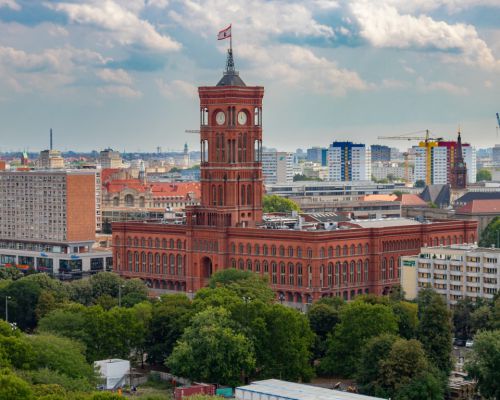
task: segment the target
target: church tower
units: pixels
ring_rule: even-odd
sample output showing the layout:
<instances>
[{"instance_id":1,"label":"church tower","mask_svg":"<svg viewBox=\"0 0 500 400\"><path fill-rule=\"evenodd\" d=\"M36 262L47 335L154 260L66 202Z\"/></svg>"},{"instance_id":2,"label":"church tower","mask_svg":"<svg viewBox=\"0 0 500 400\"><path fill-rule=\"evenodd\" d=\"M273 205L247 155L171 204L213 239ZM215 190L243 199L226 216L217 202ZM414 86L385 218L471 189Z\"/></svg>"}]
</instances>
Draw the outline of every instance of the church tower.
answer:
<instances>
[{"instance_id":1,"label":"church tower","mask_svg":"<svg viewBox=\"0 0 500 400\"><path fill-rule=\"evenodd\" d=\"M467 169L463 157L461 138L460 130L459 130L454 156L454 160L451 177L452 177L451 187L454 189L459 189L466 188L467 180Z\"/></svg>"},{"instance_id":2,"label":"church tower","mask_svg":"<svg viewBox=\"0 0 500 400\"><path fill-rule=\"evenodd\" d=\"M234 66L233 54L230 47L227 57L226 69L216 86L199 87L200 109L201 182L201 205L187 211L188 223L194 225L225 227L253 227L262 220L262 199L263 191L262 168L262 103L264 88L260 86L247 86L240 77Z\"/></svg>"}]
</instances>

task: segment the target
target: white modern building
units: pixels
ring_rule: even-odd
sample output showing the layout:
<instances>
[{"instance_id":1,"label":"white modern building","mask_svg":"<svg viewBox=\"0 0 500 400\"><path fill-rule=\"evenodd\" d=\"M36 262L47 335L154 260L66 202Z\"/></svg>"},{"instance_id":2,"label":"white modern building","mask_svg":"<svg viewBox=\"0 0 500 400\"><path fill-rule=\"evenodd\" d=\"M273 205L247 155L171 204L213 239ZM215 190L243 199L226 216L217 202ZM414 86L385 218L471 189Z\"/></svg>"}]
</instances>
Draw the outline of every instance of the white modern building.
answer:
<instances>
[{"instance_id":1,"label":"white modern building","mask_svg":"<svg viewBox=\"0 0 500 400\"><path fill-rule=\"evenodd\" d=\"M328 179L331 181L365 181L371 179L371 154L370 147L363 144L355 144L351 142L333 142L328 149L327 163L328 167Z\"/></svg>"},{"instance_id":2,"label":"white modern building","mask_svg":"<svg viewBox=\"0 0 500 400\"><path fill-rule=\"evenodd\" d=\"M401 285L408 299L414 299L420 289L430 287L434 289L446 299L447 304L454 305L459 300L467 298L474 300L480 298L491 299L500 289L500 249L490 248L480 248L473 244L459 244L446 246L422 248L419 256L403 256L400 261L401 273Z\"/></svg>"},{"instance_id":3,"label":"white modern building","mask_svg":"<svg viewBox=\"0 0 500 400\"><path fill-rule=\"evenodd\" d=\"M378 162L372 163L372 175L376 180L386 179L390 177L403 180L408 179L409 183L413 181L413 167L409 165L407 171L405 166L398 163L390 162Z\"/></svg>"},{"instance_id":4,"label":"white modern building","mask_svg":"<svg viewBox=\"0 0 500 400\"><path fill-rule=\"evenodd\" d=\"M262 171L265 184L288 183L293 182L294 170L294 154L290 152L267 151L262 153Z\"/></svg>"}]
</instances>

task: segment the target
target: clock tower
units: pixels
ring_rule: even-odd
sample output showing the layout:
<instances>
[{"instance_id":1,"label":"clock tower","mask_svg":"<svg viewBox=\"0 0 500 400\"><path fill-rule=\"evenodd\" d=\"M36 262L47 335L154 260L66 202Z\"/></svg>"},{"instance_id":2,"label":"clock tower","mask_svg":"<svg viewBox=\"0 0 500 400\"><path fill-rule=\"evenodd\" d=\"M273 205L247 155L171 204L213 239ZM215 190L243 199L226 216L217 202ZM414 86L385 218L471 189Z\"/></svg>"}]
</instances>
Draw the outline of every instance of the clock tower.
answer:
<instances>
[{"instance_id":1,"label":"clock tower","mask_svg":"<svg viewBox=\"0 0 500 400\"><path fill-rule=\"evenodd\" d=\"M262 103L264 88L260 86L247 86L240 77L234 66L233 55L230 47L227 57L226 68L221 79L216 86L199 87L200 109L201 182L201 205L189 208L187 212L188 224L201 226L228 227L253 227L262 220L262 200L263 190L262 167Z\"/></svg>"}]
</instances>

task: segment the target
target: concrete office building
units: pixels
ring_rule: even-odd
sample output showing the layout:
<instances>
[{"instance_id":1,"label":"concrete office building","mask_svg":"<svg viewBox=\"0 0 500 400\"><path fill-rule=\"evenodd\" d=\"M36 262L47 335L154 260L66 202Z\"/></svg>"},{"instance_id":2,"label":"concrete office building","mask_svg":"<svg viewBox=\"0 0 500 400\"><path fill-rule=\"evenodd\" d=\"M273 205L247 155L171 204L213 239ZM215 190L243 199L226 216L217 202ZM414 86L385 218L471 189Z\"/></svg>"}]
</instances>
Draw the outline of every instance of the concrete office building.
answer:
<instances>
[{"instance_id":1,"label":"concrete office building","mask_svg":"<svg viewBox=\"0 0 500 400\"><path fill-rule=\"evenodd\" d=\"M371 179L371 159L370 148L362 144L355 144L351 142L333 142L328 149L328 157L329 179L331 181L363 181Z\"/></svg>"},{"instance_id":2,"label":"concrete office building","mask_svg":"<svg viewBox=\"0 0 500 400\"><path fill-rule=\"evenodd\" d=\"M119 152L108 148L100 152L99 159L99 163L102 169L117 168L122 168L124 167L122 159Z\"/></svg>"},{"instance_id":3,"label":"concrete office building","mask_svg":"<svg viewBox=\"0 0 500 400\"><path fill-rule=\"evenodd\" d=\"M42 171L12 171L0 173L0 266L18 265L25 269L32 269L57 274L80 275L86 271L90 271L92 266L96 271L99 266L111 268L111 251L103 252L94 250L95 234L100 217L98 207L99 195L96 195L96 188L100 188L100 181L94 170Z\"/></svg>"},{"instance_id":4,"label":"concrete office building","mask_svg":"<svg viewBox=\"0 0 500 400\"><path fill-rule=\"evenodd\" d=\"M474 244L459 244L462 238L458 236L449 237L438 242L435 240L430 243L433 247L422 247L420 254L415 256L405 256L401 258L401 285L409 299L414 299L422 288L431 287L444 297L449 305L454 305L460 300L468 298L475 300L480 298L491 299L500 289L500 249L490 248L479 248Z\"/></svg>"},{"instance_id":5,"label":"concrete office building","mask_svg":"<svg viewBox=\"0 0 500 400\"><path fill-rule=\"evenodd\" d=\"M372 145L370 146L371 152L371 161L374 162L386 162L391 161L391 148L387 146L383 145Z\"/></svg>"},{"instance_id":6,"label":"concrete office building","mask_svg":"<svg viewBox=\"0 0 500 400\"><path fill-rule=\"evenodd\" d=\"M40 152L40 156L38 162L38 167L41 169L63 169L65 165L64 164L64 160L62 156L60 151L56 150L44 150Z\"/></svg>"},{"instance_id":7,"label":"concrete office building","mask_svg":"<svg viewBox=\"0 0 500 400\"><path fill-rule=\"evenodd\" d=\"M286 183L293 182L294 171L293 160L293 153L288 152L268 151L262 153L262 172L265 184Z\"/></svg>"}]
</instances>

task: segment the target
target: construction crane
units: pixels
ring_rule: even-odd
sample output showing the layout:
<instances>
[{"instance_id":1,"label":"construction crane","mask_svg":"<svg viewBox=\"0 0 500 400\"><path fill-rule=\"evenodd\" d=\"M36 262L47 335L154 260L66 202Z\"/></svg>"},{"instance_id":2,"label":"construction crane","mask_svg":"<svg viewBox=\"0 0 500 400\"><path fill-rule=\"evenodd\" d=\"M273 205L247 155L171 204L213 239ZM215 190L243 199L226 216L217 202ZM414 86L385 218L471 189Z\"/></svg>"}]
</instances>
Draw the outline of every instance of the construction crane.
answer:
<instances>
[{"instance_id":1,"label":"construction crane","mask_svg":"<svg viewBox=\"0 0 500 400\"><path fill-rule=\"evenodd\" d=\"M420 147L426 147L426 183L427 185L431 184L431 149L436 146L436 143L445 140L441 137L430 137L430 132L427 128L426 130L418 131L400 135L392 136L378 136L378 139L385 140L406 140L410 141L415 140L421 141ZM404 153L405 161L405 177L406 183L409 183L409 164L408 159L409 153ZM425 136L414 136L417 134L425 132Z\"/></svg>"}]
</instances>

